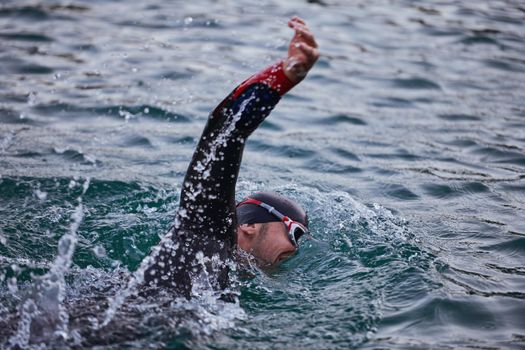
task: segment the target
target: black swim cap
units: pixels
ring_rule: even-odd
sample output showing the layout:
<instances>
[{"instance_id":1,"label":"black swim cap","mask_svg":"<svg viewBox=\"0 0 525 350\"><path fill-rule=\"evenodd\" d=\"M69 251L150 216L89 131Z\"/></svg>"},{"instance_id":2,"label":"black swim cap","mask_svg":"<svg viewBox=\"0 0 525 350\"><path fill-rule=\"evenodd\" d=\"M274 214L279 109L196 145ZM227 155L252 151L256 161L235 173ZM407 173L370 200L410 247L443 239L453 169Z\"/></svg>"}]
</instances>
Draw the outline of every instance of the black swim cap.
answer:
<instances>
[{"instance_id":1,"label":"black swim cap","mask_svg":"<svg viewBox=\"0 0 525 350\"><path fill-rule=\"evenodd\" d=\"M241 203L248 199L256 199L273 207L287 217L302 224L308 228L308 218L306 212L302 209L298 203L284 196L274 192L258 192L244 199ZM236 211L238 224L249 224L275 222L280 222L279 218L269 212L264 208L258 205L248 203L237 207Z\"/></svg>"}]
</instances>

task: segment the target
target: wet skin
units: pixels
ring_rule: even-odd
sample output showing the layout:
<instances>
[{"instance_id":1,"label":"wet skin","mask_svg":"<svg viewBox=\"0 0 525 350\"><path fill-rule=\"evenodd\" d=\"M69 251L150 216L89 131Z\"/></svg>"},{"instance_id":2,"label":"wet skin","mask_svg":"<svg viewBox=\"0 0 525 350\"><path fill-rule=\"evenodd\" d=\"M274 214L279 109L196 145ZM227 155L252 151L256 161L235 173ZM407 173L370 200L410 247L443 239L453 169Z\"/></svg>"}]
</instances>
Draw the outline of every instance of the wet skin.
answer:
<instances>
[{"instance_id":1,"label":"wet skin","mask_svg":"<svg viewBox=\"0 0 525 350\"><path fill-rule=\"evenodd\" d=\"M238 246L255 257L261 266L275 266L295 253L297 249L290 241L286 228L282 222L272 222L264 224L243 224L238 226L237 235Z\"/></svg>"}]
</instances>

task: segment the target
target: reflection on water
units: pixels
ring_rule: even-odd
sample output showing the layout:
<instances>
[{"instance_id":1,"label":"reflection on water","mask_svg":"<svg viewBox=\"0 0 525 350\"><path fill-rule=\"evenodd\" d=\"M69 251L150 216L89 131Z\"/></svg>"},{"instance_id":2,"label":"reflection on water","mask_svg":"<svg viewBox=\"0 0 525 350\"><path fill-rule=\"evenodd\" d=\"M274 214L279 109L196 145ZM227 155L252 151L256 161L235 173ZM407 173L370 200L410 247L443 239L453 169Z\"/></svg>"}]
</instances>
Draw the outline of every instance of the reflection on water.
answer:
<instances>
[{"instance_id":1,"label":"reflection on water","mask_svg":"<svg viewBox=\"0 0 525 350\"><path fill-rule=\"evenodd\" d=\"M274 1L225 3L78 1L62 4L45 1L4 1L0 6L0 276L0 344L67 346L241 348L289 347L328 348L516 348L525 347L525 269L525 168L524 97L525 51L525 7L519 1L501 0L486 2L452 1ZM318 37L323 56L306 81L291 92L247 143L238 198L256 189L275 189L297 198L309 211L314 234L294 257L275 270L241 277L240 305L224 305L209 296L190 303L166 298L153 301L132 297L116 313L107 327L101 327L107 306L169 226L177 208L180 182L209 111L237 84L258 69L284 55L290 33L284 23L293 13L305 17Z\"/></svg>"}]
</instances>

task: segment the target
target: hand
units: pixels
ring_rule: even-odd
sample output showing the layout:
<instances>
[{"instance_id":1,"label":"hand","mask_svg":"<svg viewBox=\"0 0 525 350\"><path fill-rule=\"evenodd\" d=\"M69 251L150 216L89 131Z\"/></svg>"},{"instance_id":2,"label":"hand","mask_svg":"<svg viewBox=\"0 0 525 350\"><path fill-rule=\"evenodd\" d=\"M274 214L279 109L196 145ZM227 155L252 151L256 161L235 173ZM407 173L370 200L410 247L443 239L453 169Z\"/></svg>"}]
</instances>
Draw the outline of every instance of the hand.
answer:
<instances>
[{"instance_id":1,"label":"hand","mask_svg":"<svg viewBox=\"0 0 525 350\"><path fill-rule=\"evenodd\" d=\"M296 83L302 80L315 63L319 57L318 46L313 35L309 30L305 23L301 18L295 16L288 22L288 26L296 32L289 45L288 52L288 56L283 63L284 74L292 81Z\"/></svg>"}]
</instances>

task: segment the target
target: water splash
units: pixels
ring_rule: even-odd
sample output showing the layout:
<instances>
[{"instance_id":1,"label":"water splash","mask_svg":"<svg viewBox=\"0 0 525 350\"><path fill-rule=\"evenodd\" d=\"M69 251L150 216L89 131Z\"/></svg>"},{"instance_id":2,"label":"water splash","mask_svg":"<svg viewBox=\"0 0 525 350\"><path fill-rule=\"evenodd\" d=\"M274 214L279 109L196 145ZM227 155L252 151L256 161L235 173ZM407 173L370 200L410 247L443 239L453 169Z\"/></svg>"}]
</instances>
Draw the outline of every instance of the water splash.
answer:
<instances>
[{"instance_id":1,"label":"water splash","mask_svg":"<svg viewBox=\"0 0 525 350\"><path fill-rule=\"evenodd\" d=\"M19 311L19 321L17 331L8 341L8 348L27 348L42 342L47 342L50 338L58 344L65 341L76 334L70 334L68 326L69 322L69 316L64 304L66 283L65 277L70 267L78 239L77 234L78 229L83 219L83 210L82 197L89 188L90 178L83 182L81 195L77 198L78 204L71 215L71 221L69 232L61 237L58 244L58 254L45 275L35 278L29 297L21 305Z\"/></svg>"}]
</instances>

